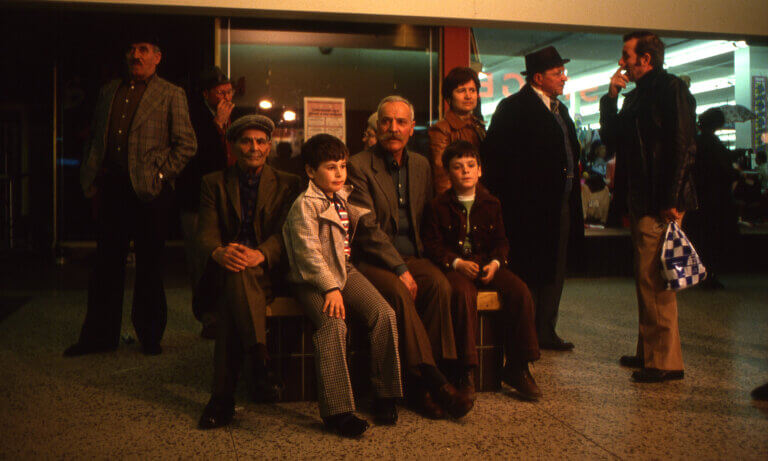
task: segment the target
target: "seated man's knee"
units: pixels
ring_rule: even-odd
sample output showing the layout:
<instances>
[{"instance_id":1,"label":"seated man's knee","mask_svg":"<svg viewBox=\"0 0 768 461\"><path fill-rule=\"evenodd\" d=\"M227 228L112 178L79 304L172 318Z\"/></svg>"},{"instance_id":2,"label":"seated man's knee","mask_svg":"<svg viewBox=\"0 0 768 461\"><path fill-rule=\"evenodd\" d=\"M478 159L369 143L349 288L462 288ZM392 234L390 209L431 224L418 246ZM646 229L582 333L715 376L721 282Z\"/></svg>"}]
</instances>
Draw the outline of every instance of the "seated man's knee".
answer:
<instances>
[{"instance_id":1,"label":"seated man's knee","mask_svg":"<svg viewBox=\"0 0 768 461\"><path fill-rule=\"evenodd\" d=\"M345 320L337 318L326 317L323 321L322 325L318 329L317 333L320 335L328 335L342 338L346 338L347 332L347 326Z\"/></svg>"}]
</instances>

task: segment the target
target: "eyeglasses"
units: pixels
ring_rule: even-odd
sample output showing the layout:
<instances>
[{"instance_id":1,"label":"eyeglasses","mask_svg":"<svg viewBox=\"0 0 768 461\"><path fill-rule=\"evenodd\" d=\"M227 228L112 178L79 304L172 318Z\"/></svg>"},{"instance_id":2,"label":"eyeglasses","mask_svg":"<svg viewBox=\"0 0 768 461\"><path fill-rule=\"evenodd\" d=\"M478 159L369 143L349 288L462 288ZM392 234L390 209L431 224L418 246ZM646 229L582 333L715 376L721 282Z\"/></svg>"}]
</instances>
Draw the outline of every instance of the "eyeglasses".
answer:
<instances>
[{"instance_id":1,"label":"eyeglasses","mask_svg":"<svg viewBox=\"0 0 768 461\"><path fill-rule=\"evenodd\" d=\"M560 70L549 72L547 72L545 73L554 77L558 77L567 76L567 70L565 69L560 69Z\"/></svg>"},{"instance_id":2,"label":"eyeglasses","mask_svg":"<svg viewBox=\"0 0 768 461\"><path fill-rule=\"evenodd\" d=\"M264 146L270 143L270 140L266 138L251 138L243 137L238 140L238 142L242 145L246 145L250 144L254 142L259 146Z\"/></svg>"},{"instance_id":3,"label":"eyeglasses","mask_svg":"<svg viewBox=\"0 0 768 461\"><path fill-rule=\"evenodd\" d=\"M221 97L232 96L235 92L235 90L234 89L230 89L228 90L219 90L214 92L215 95Z\"/></svg>"}]
</instances>

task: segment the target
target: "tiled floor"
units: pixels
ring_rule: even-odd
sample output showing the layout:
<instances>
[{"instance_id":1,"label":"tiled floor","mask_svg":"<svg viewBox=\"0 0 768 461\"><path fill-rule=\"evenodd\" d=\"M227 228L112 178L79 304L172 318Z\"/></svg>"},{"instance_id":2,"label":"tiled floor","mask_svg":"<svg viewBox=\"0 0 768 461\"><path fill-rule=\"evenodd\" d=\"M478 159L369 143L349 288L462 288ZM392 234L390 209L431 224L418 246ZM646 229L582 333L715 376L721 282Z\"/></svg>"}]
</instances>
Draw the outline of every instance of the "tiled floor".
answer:
<instances>
[{"instance_id":1,"label":"tiled floor","mask_svg":"<svg viewBox=\"0 0 768 461\"><path fill-rule=\"evenodd\" d=\"M533 371L546 397L538 403L519 402L510 392L480 394L475 409L461 421L428 421L403 408L396 427L373 427L362 440L345 440L322 432L315 402L253 405L242 392L235 423L228 429L201 432L195 425L208 396L213 344L198 338L199 329L189 310L190 295L179 267L172 267L167 290L170 309L162 356L144 357L135 345L123 345L116 353L65 359L60 352L76 339L86 299L84 266L75 262L59 270L46 265L13 267L3 260L0 300L4 302L0 323L0 458L19 459L51 458L338 458L419 458L456 457L601 459L605 458L768 459L768 402L752 402L748 391L768 380L768 282L763 274L725 277L726 291L689 290L680 294L680 320L686 371L686 380L664 384L641 385L630 382L630 370L617 366L619 355L632 352L637 319L631 278L568 279L561 309L560 333L578 346L572 353L545 352ZM127 307L123 331L132 334Z\"/></svg>"}]
</instances>

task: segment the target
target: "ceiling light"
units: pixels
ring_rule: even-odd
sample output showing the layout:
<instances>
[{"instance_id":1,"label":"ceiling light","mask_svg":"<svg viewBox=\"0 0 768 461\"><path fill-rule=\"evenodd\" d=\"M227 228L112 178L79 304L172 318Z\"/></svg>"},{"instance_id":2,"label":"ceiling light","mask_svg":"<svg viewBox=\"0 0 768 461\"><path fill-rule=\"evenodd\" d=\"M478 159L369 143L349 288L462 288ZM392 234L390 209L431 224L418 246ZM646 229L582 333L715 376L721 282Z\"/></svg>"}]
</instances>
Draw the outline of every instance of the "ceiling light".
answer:
<instances>
[{"instance_id":1,"label":"ceiling light","mask_svg":"<svg viewBox=\"0 0 768 461\"><path fill-rule=\"evenodd\" d=\"M297 113L292 110L285 110L283 114L283 120L290 122L291 122L296 120L296 114Z\"/></svg>"},{"instance_id":2,"label":"ceiling light","mask_svg":"<svg viewBox=\"0 0 768 461\"><path fill-rule=\"evenodd\" d=\"M259 103L259 107L264 110L268 110L272 108L273 107L273 103L270 100L266 99L262 99Z\"/></svg>"},{"instance_id":3,"label":"ceiling light","mask_svg":"<svg viewBox=\"0 0 768 461\"><path fill-rule=\"evenodd\" d=\"M665 68L678 66L720 55L733 52L737 49L747 47L746 41L729 41L719 40L695 45L679 50L672 50L667 52L665 58Z\"/></svg>"}]
</instances>

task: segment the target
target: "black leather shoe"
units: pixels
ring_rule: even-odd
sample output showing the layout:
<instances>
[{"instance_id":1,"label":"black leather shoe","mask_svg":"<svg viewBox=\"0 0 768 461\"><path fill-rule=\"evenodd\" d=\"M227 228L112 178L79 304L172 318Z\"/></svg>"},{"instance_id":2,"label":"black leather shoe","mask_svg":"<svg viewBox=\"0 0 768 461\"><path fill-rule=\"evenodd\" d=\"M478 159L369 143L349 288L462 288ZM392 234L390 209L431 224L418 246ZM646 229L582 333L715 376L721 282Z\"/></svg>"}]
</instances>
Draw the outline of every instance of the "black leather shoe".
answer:
<instances>
[{"instance_id":1,"label":"black leather shoe","mask_svg":"<svg viewBox=\"0 0 768 461\"><path fill-rule=\"evenodd\" d=\"M529 370L528 364L525 363L518 367L509 366L504 368L501 378L503 382L516 390L523 399L531 401L538 401L543 395L535 381Z\"/></svg>"},{"instance_id":2,"label":"black leather shoe","mask_svg":"<svg viewBox=\"0 0 768 461\"><path fill-rule=\"evenodd\" d=\"M97 345L79 342L67 348L63 353L63 357L73 357L97 353L112 352L116 350L118 346L111 346Z\"/></svg>"},{"instance_id":3,"label":"black leather shoe","mask_svg":"<svg viewBox=\"0 0 768 461\"><path fill-rule=\"evenodd\" d=\"M768 400L768 383L765 384L754 389L751 393L752 398L756 400L764 400L762 401Z\"/></svg>"},{"instance_id":4,"label":"black leather shoe","mask_svg":"<svg viewBox=\"0 0 768 461\"><path fill-rule=\"evenodd\" d=\"M474 375L472 371L468 371L460 376L457 381L457 390L462 394L466 396L469 400L475 401L476 397L474 381Z\"/></svg>"},{"instance_id":5,"label":"black leather shoe","mask_svg":"<svg viewBox=\"0 0 768 461\"><path fill-rule=\"evenodd\" d=\"M330 431L347 438L354 438L359 437L369 428L369 424L366 420L359 418L350 412L331 416L332 417L323 418L326 428Z\"/></svg>"},{"instance_id":6,"label":"black leather shoe","mask_svg":"<svg viewBox=\"0 0 768 461\"><path fill-rule=\"evenodd\" d=\"M447 414L454 418L460 418L467 414L474 406L474 402L465 395L459 392L454 386L449 383L446 383L435 392L433 396L435 400L443 409Z\"/></svg>"},{"instance_id":7,"label":"black leather shoe","mask_svg":"<svg viewBox=\"0 0 768 461\"><path fill-rule=\"evenodd\" d=\"M212 397L206 406L202 415L199 421L198 427L201 429L211 429L226 426L232 421L234 414L234 399L225 399Z\"/></svg>"},{"instance_id":8,"label":"black leather shoe","mask_svg":"<svg viewBox=\"0 0 768 461\"><path fill-rule=\"evenodd\" d=\"M374 422L379 425L395 425L398 419L398 411L395 403L395 399L391 398L379 398L374 401L373 406L373 412Z\"/></svg>"},{"instance_id":9,"label":"black leather shoe","mask_svg":"<svg viewBox=\"0 0 768 461\"><path fill-rule=\"evenodd\" d=\"M643 368L643 360L639 357L635 355L625 355L621 356L619 362L621 366L632 368Z\"/></svg>"},{"instance_id":10,"label":"black leather shoe","mask_svg":"<svg viewBox=\"0 0 768 461\"><path fill-rule=\"evenodd\" d=\"M575 345L573 343L564 340L560 338L556 338L555 340L548 342L543 342L539 344L539 348L546 350L565 351L569 351L574 349Z\"/></svg>"},{"instance_id":11,"label":"black leather shoe","mask_svg":"<svg viewBox=\"0 0 768 461\"><path fill-rule=\"evenodd\" d=\"M672 380L680 380L684 378L684 371L680 370L663 370L652 368L643 368L632 373L632 378L635 382L642 383L654 383Z\"/></svg>"},{"instance_id":12,"label":"black leather shoe","mask_svg":"<svg viewBox=\"0 0 768 461\"><path fill-rule=\"evenodd\" d=\"M159 343L153 343L151 344L142 344L142 353L145 355L151 356L158 355L162 354L162 348Z\"/></svg>"}]
</instances>

